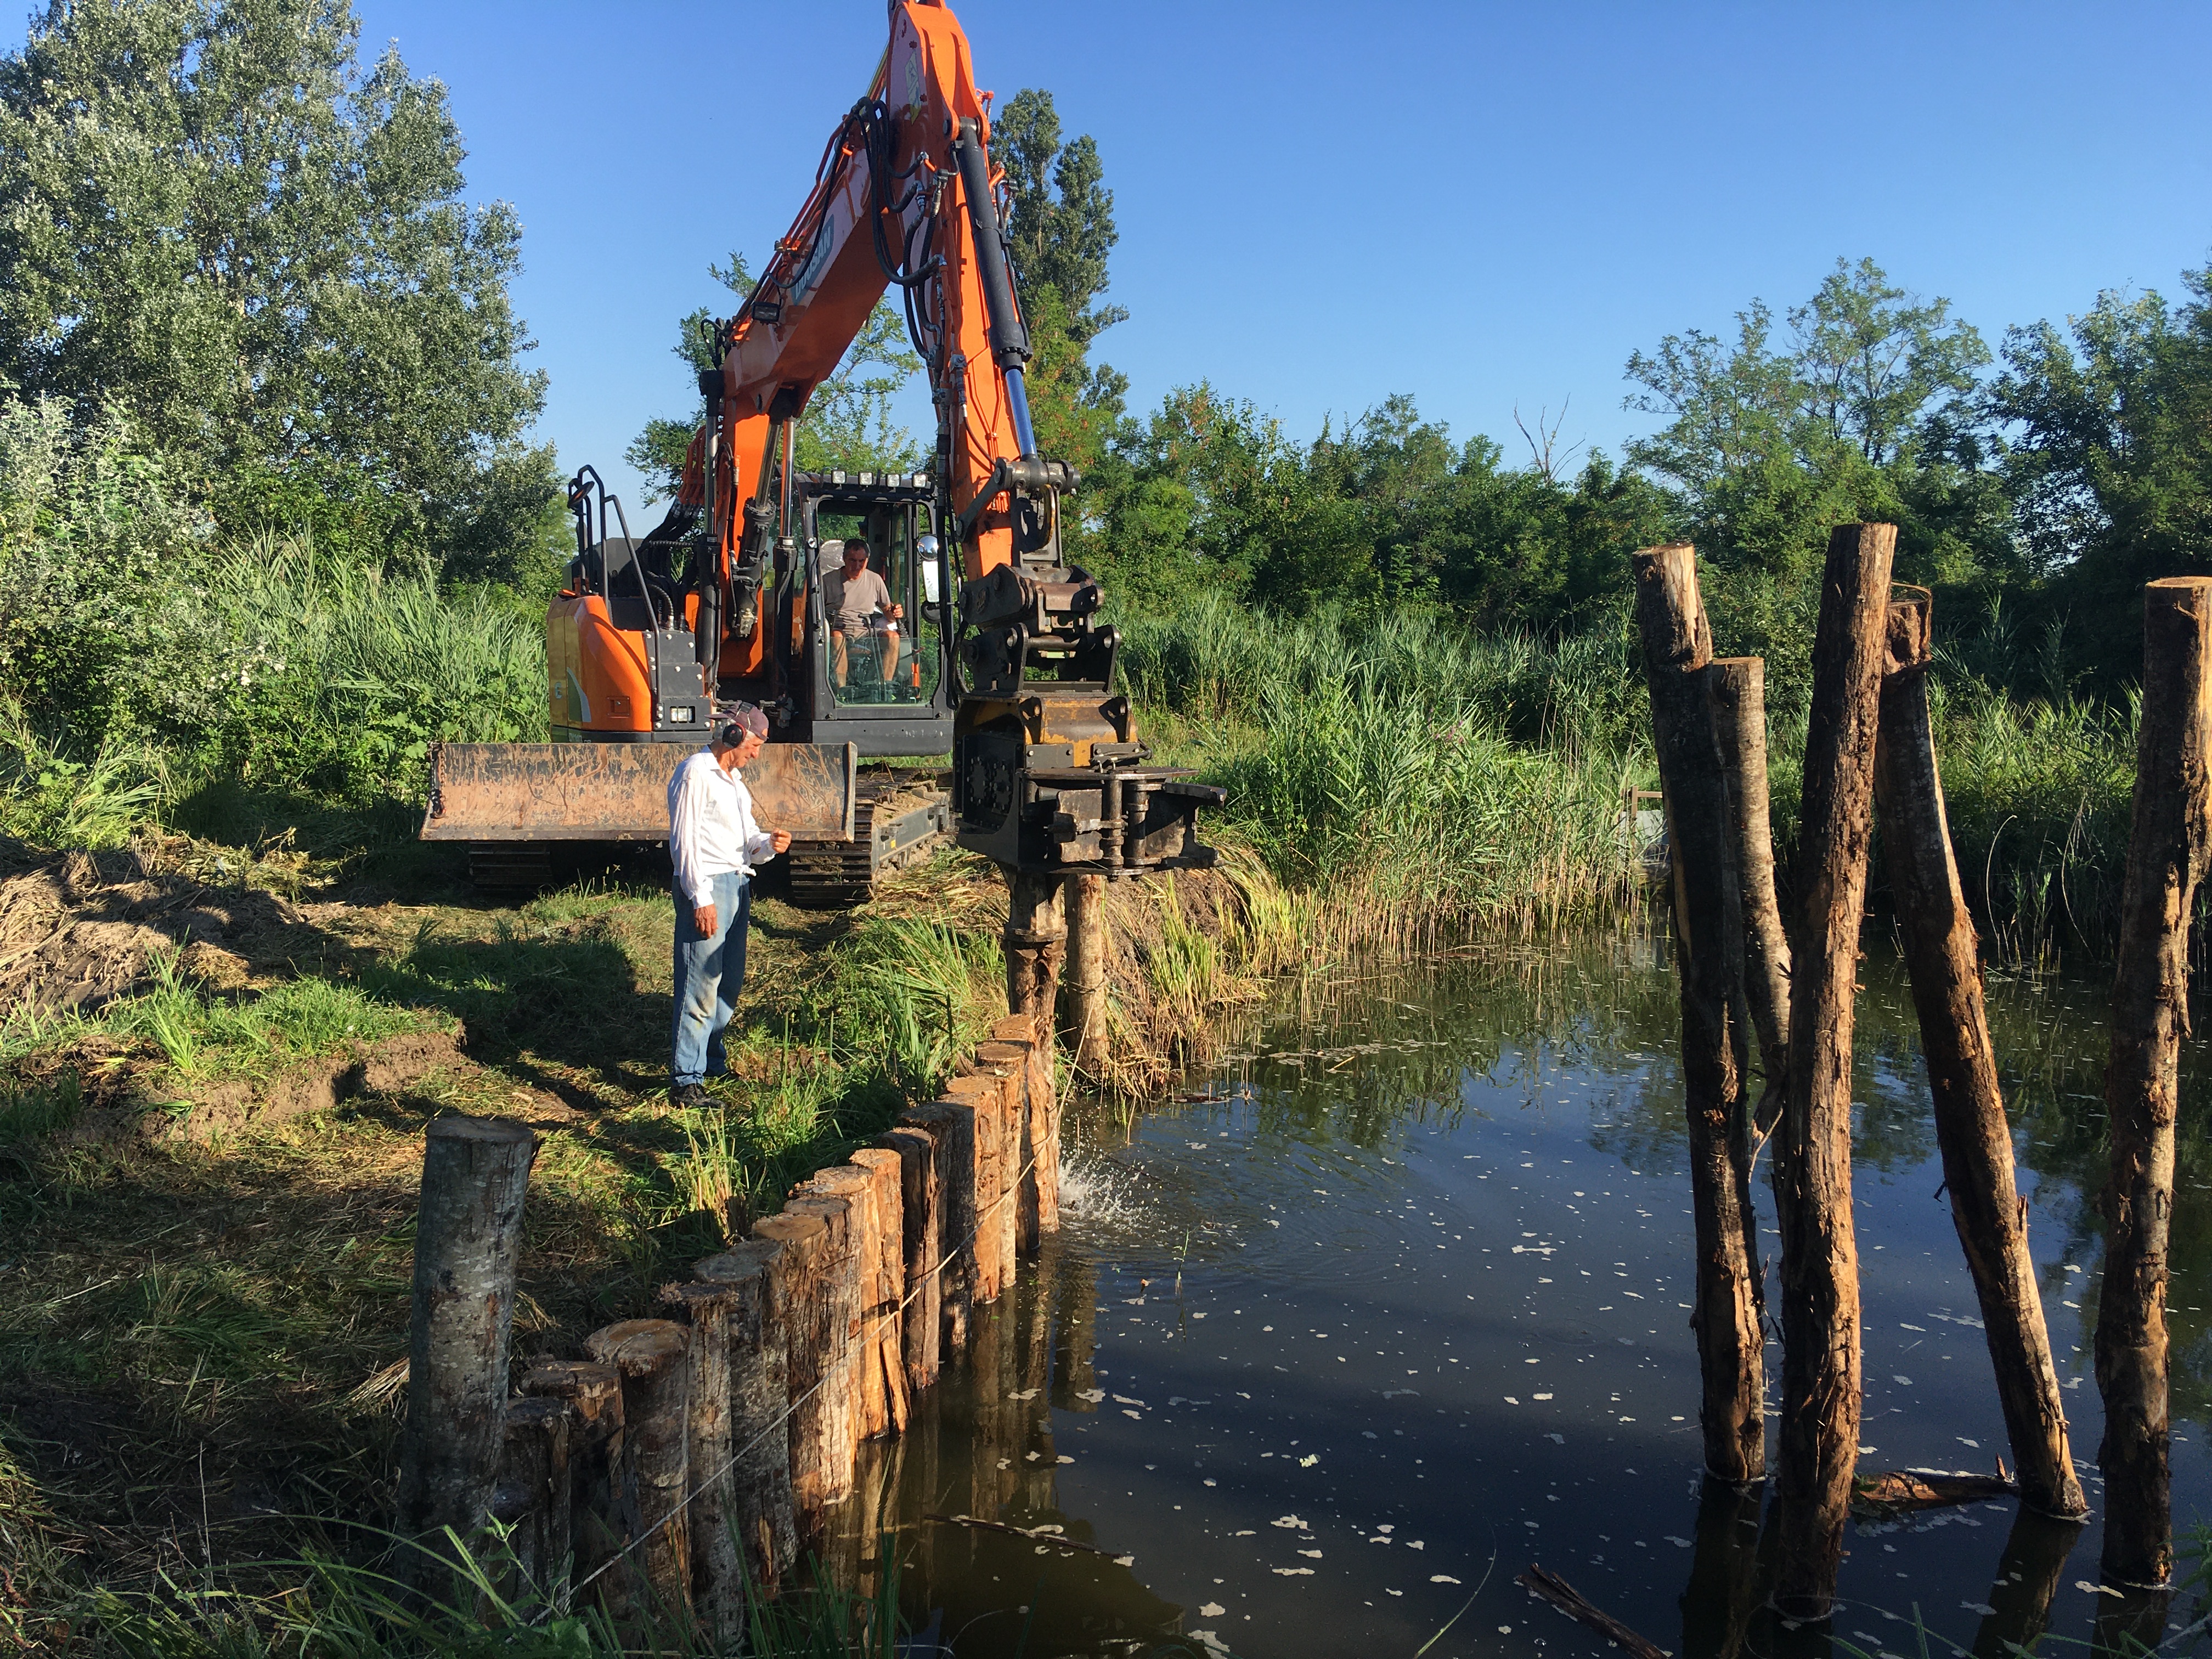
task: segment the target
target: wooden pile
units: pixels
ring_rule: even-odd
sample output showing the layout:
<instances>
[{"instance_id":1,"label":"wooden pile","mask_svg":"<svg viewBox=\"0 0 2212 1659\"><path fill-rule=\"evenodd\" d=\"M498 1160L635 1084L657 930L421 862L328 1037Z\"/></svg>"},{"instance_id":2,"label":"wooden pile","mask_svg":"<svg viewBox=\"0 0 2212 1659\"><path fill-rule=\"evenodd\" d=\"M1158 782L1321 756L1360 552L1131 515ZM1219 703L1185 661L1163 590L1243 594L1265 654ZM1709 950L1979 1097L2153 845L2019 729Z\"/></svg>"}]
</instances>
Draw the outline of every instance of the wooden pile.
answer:
<instances>
[{"instance_id":1,"label":"wooden pile","mask_svg":"<svg viewBox=\"0 0 2212 1659\"><path fill-rule=\"evenodd\" d=\"M790 1581L802 1551L819 1548L826 1511L853 1492L859 1449L906 1429L914 1398L969 1340L979 1310L1012 1288L1017 1259L1058 1226L1060 1121L1050 1039L1024 1013L1003 1019L938 1101L908 1109L878 1143L798 1184L781 1212L755 1223L750 1238L695 1264L693 1281L663 1287L657 1316L622 1321L591 1334L582 1359L538 1359L525 1370L518 1395L505 1398L521 1206L532 1146L526 1129L450 1115L430 1125L418 1241L409 1418L403 1449L401 1532L419 1541L406 1575L430 1593L445 1589L453 1535L471 1540L490 1517L508 1527L516 1594L549 1602L571 1586L623 1621L650 1615L735 1637L748 1595L772 1595Z\"/></svg>"}]
</instances>

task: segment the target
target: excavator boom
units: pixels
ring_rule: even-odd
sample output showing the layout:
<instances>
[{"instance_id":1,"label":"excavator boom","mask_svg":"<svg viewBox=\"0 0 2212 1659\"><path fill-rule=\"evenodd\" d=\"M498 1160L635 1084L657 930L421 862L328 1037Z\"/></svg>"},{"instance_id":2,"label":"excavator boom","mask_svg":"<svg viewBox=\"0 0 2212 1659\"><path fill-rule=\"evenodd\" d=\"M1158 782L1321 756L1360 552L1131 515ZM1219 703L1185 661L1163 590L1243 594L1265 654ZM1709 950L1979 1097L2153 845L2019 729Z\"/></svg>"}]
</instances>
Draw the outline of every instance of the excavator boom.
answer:
<instances>
[{"instance_id":1,"label":"excavator boom","mask_svg":"<svg viewBox=\"0 0 2212 1659\"><path fill-rule=\"evenodd\" d=\"M588 467L571 488L580 553L547 620L554 744L544 748L662 747L704 736L718 700L746 699L768 710L775 748L849 748L860 756L952 754L949 804L915 803L913 775L852 781L837 834L797 828L793 871L836 870L824 893L842 900L924 829L950 824L961 843L1024 874L1123 873L1212 860L1195 836L1195 811L1220 793L1152 765L1114 678L1119 635L1100 622L1098 585L1063 554L1061 499L1080 482L1066 465L1041 455L1026 398L1030 345L1002 226L1001 182L990 161L990 95L977 91L966 35L941 0L890 0L888 46L865 93L836 125L804 204L736 315L715 325L700 389L707 406L666 520L641 539ZM796 423L890 287L930 383L938 422L933 464L926 473L801 474L795 465ZM508 755L441 753L427 836L475 839L475 826L496 821L515 842L575 836L575 825L659 818L645 781L665 771L657 758L619 762L507 749ZM826 602L872 571L892 598L865 620ZM826 760L799 769L823 780L837 772Z\"/></svg>"}]
</instances>

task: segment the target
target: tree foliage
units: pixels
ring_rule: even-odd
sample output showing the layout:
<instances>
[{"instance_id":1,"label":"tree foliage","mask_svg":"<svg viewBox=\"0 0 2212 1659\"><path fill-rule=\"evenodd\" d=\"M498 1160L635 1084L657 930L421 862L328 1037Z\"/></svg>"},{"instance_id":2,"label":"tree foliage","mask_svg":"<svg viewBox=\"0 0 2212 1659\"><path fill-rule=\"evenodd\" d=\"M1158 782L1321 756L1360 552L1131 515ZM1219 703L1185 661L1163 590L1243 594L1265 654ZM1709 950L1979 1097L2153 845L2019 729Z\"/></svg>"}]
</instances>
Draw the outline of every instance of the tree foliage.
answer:
<instances>
[{"instance_id":1,"label":"tree foliage","mask_svg":"<svg viewBox=\"0 0 2212 1659\"><path fill-rule=\"evenodd\" d=\"M0 373L28 396L63 398L88 419L102 402L118 406L227 525L293 521L329 544L450 548L467 570L504 574L539 538L551 490L551 454L522 441L544 403L544 379L518 362L531 343L506 294L519 262L520 225L503 203L475 209L461 200L463 148L441 84L411 76L394 50L364 69L348 0L52 0L19 50L0 59Z\"/></svg>"},{"instance_id":2,"label":"tree foliage","mask_svg":"<svg viewBox=\"0 0 2212 1659\"><path fill-rule=\"evenodd\" d=\"M894 400L923 366L908 345L903 320L888 301L880 299L832 374L817 385L799 422L796 439L797 464L804 470L907 471L921 466L924 451L910 429L893 420ZM681 477L691 439L706 417L702 397L687 418L652 419L624 451L624 459L644 477L647 503L672 494ZM714 368L712 337L718 313L703 305L680 319L673 353L684 362L696 396L698 374ZM756 283L744 256L733 252L726 266L709 265L709 275L744 301Z\"/></svg>"}]
</instances>

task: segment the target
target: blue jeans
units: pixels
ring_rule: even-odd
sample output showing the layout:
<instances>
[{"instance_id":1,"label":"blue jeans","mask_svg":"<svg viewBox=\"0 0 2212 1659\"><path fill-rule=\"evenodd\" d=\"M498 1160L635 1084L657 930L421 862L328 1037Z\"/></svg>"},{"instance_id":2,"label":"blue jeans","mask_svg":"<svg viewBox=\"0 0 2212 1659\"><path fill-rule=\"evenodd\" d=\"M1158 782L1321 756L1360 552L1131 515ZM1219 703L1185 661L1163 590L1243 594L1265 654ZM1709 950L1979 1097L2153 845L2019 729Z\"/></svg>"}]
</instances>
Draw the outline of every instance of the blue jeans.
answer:
<instances>
[{"instance_id":1,"label":"blue jeans","mask_svg":"<svg viewBox=\"0 0 2212 1659\"><path fill-rule=\"evenodd\" d=\"M689 896L675 895L674 971L672 1082L679 1088L726 1072L725 1038L744 980L750 904L750 882L745 876L732 871L712 878L712 890L718 928L712 937L698 932Z\"/></svg>"}]
</instances>

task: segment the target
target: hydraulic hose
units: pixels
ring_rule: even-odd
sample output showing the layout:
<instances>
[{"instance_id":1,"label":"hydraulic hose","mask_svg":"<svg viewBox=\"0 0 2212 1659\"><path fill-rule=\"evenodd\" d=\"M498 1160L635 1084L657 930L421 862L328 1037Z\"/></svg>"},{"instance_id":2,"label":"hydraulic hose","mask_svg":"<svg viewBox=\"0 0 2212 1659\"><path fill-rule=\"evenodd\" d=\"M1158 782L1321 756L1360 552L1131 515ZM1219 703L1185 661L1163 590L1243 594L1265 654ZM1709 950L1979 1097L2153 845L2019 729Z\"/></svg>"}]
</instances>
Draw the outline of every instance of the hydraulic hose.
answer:
<instances>
[{"instance_id":1,"label":"hydraulic hose","mask_svg":"<svg viewBox=\"0 0 2212 1659\"><path fill-rule=\"evenodd\" d=\"M1036 453L1022 373L1031 355L1030 338L1014 299L1010 258L1005 246L989 180L988 159L975 120L963 118L954 149L975 246L979 276L983 290L994 361L1005 374L1017 439L1023 459L1033 459Z\"/></svg>"}]
</instances>

